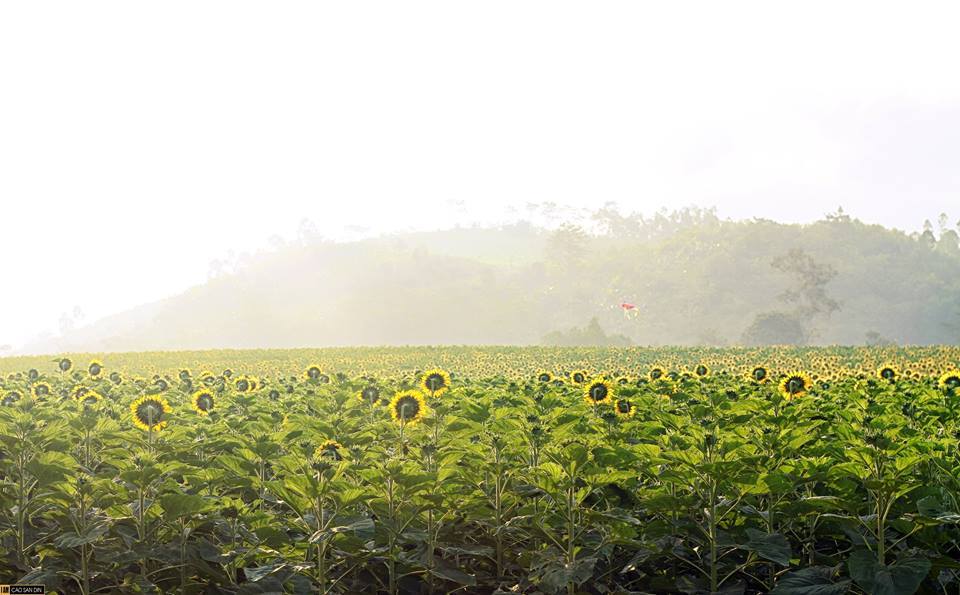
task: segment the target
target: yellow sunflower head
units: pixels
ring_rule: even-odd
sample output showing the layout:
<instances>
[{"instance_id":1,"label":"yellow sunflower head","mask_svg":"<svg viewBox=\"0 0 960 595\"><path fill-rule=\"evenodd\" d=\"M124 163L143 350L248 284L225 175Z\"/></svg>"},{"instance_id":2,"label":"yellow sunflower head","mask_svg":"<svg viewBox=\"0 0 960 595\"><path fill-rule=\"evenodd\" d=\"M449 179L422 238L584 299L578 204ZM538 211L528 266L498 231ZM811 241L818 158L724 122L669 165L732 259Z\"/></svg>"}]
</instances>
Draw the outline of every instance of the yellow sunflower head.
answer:
<instances>
[{"instance_id":1,"label":"yellow sunflower head","mask_svg":"<svg viewBox=\"0 0 960 595\"><path fill-rule=\"evenodd\" d=\"M197 391L192 395L191 404L192 409L201 416L206 416L214 409L216 400L213 392L207 389L202 389Z\"/></svg>"},{"instance_id":2,"label":"yellow sunflower head","mask_svg":"<svg viewBox=\"0 0 960 595\"><path fill-rule=\"evenodd\" d=\"M749 375L750 380L757 383L762 384L768 382L769 378L769 372L767 368L763 366L755 366L751 371Z\"/></svg>"},{"instance_id":3,"label":"yellow sunflower head","mask_svg":"<svg viewBox=\"0 0 960 595\"><path fill-rule=\"evenodd\" d=\"M586 382L588 378L587 373L582 370L575 370L569 373L570 381L574 384L582 384Z\"/></svg>"},{"instance_id":4,"label":"yellow sunflower head","mask_svg":"<svg viewBox=\"0 0 960 595\"><path fill-rule=\"evenodd\" d=\"M314 460L330 460L341 461L346 454L346 450L343 445L333 440L328 439L321 443L317 448L314 454Z\"/></svg>"},{"instance_id":5,"label":"yellow sunflower head","mask_svg":"<svg viewBox=\"0 0 960 595\"><path fill-rule=\"evenodd\" d=\"M804 372L793 372L785 375L779 383L779 393L787 400L802 396L808 392L812 386L813 382L810 376Z\"/></svg>"},{"instance_id":6,"label":"yellow sunflower head","mask_svg":"<svg viewBox=\"0 0 960 595\"><path fill-rule=\"evenodd\" d=\"M656 381L662 379L666 373L663 367L659 366L655 366L650 369L648 375L649 381Z\"/></svg>"},{"instance_id":7,"label":"yellow sunflower head","mask_svg":"<svg viewBox=\"0 0 960 595\"><path fill-rule=\"evenodd\" d=\"M59 359L57 363L59 371L64 373L69 371L73 365L72 361L68 358L64 357Z\"/></svg>"},{"instance_id":8,"label":"yellow sunflower head","mask_svg":"<svg viewBox=\"0 0 960 595\"><path fill-rule=\"evenodd\" d=\"M627 419L635 415L636 409L632 402L627 399L617 399L614 403L614 411L619 418L623 419Z\"/></svg>"},{"instance_id":9,"label":"yellow sunflower head","mask_svg":"<svg viewBox=\"0 0 960 595\"><path fill-rule=\"evenodd\" d=\"M960 370L951 370L941 375L938 381L938 386L945 391L955 391L960 389Z\"/></svg>"},{"instance_id":10,"label":"yellow sunflower head","mask_svg":"<svg viewBox=\"0 0 960 595\"><path fill-rule=\"evenodd\" d=\"M314 364L307 367L305 374L306 379L313 382L326 383L330 383L330 377L325 373L319 365Z\"/></svg>"},{"instance_id":11,"label":"yellow sunflower head","mask_svg":"<svg viewBox=\"0 0 960 595\"><path fill-rule=\"evenodd\" d=\"M87 369L90 377L94 378L98 378L102 374L104 367L102 362L98 360L92 360L89 364Z\"/></svg>"},{"instance_id":12,"label":"yellow sunflower head","mask_svg":"<svg viewBox=\"0 0 960 595\"><path fill-rule=\"evenodd\" d=\"M255 389L256 385L255 380L250 378L246 376L240 376L234 380L234 387L238 392L243 393L251 392Z\"/></svg>"},{"instance_id":13,"label":"yellow sunflower head","mask_svg":"<svg viewBox=\"0 0 960 595\"><path fill-rule=\"evenodd\" d=\"M422 419L427 412L427 406L423 395L420 391L412 390L398 392L393 398L389 405L390 414L393 420L399 423L406 424L416 423Z\"/></svg>"},{"instance_id":14,"label":"yellow sunflower head","mask_svg":"<svg viewBox=\"0 0 960 595\"><path fill-rule=\"evenodd\" d=\"M381 393L379 388L375 385L371 384L357 392L357 399L369 405L376 405L380 400Z\"/></svg>"},{"instance_id":15,"label":"yellow sunflower head","mask_svg":"<svg viewBox=\"0 0 960 595\"><path fill-rule=\"evenodd\" d=\"M138 399L131 404L131 414L134 425L139 428L146 431L151 430L155 431L160 430L166 427L169 415L171 411L170 405L165 398L155 395L148 395Z\"/></svg>"},{"instance_id":16,"label":"yellow sunflower head","mask_svg":"<svg viewBox=\"0 0 960 595\"><path fill-rule=\"evenodd\" d=\"M39 399L45 398L51 395L52 390L49 384L45 382L38 382L33 384L31 388L32 395L36 398Z\"/></svg>"},{"instance_id":17,"label":"yellow sunflower head","mask_svg":"<svg viewBox=\"0 0 960 595\"><path fill-rule=\"evenodd\" d=\"M698 377L706 377L710 374L710 370L708 366L701 363L696 366L694 370L694 374Z\"/></svg>"},{"instance_id":18,"label":"yellow sunflower head","mask_svg":"<svg viewBox=\"0 0 960 595\"><path fill-rule=\"evenodd\" d=\"M90 389L79 387L74 392L73 396L76 401L84 406L91 406L95 405L101 401L103 397L99 392Z\"/></svg>"},{"instance_id":19,"label":"yellow sunflower head","mask_svg":"<svg viewBox=\"0 0 960 595\"><path fill-rule=\"evenodd\" d=\"M594 405L606 404L611 402L614 396L614 385L601 377L593 380L586 385L583 392L585 401L589 404Z\"/></svg>"},{"instance_id":20,"label":"yellow sunflower head","mask_svg":"<svg viewBox=\"0 0 960 595\"><path fill-rule=\"evenodd\" d=\"M0 405L5 406L10 406L21 400L21 393L15 390L11 390L6 392L3 397L0 401Z\"/></svg>"},{"instance_id":21,"label":"yellow sunflower head","mask_svg":"<svg viewBox=\"0 0 960 595\"><path fill-rule=\"evenodd\" d=\"M548 383L552 382L554 378L552 373L548 371L541 371L537 373L536 378L537 382L542 383Z\"/></svg>"},{"instance_id":22,"label":"yellow sunflower head","mask_svg":"<svg viewBox=\"0 0 960 595\"><path fill-rule=\"evenodd\" d=\"M879 379L884 380L890 382L894 382L899 378L900 374L899 370L895 367L891 365L885 365L877 369L876 374Z\"/></svg>"},{"instance_id":23,"label":"yellow sunflower head","mask_svg":"<svg viewBox=\"0 0 960 595\"><path fill-rule=\"evenodd\" d=\"M449 373L439 368L435 368L424 372L420 380L420 386L423 391L433 396L439 396L448 390L451 384L451 379Z\"/></svg>"}]
</instances>

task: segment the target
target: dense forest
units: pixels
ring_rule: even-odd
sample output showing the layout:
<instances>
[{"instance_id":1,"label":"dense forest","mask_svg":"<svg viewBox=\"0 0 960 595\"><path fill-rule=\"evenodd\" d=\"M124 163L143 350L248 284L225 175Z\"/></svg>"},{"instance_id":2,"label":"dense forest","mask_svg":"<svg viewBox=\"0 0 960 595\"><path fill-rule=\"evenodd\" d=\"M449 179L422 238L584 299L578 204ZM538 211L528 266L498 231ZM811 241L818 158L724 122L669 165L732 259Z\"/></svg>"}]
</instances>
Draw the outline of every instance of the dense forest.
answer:
<instances>
[{"instance_id":1,"label":"dense forest","mask_svg":"<svg viewBox=\"0 0 960 595\"><path fill-rule=\"evenodd\" d=\"M945 216L914 235L864 223L837 211L812 224L783 224L768 220L729 221L718 218L713 210L689 209L647 217L624 214L609 205L582 222L542 228L526 222L491 228L459 228L436 232L410 233L346 243L306 240L286 243L247 259L243 265L171 298L104 319L65 336L28 345L27 352L409 344L555 344L666 345L953 343L960 341L960 234ZM634 311L624 312L621 303L636 304Z\"/></svg>"}]
</instances>

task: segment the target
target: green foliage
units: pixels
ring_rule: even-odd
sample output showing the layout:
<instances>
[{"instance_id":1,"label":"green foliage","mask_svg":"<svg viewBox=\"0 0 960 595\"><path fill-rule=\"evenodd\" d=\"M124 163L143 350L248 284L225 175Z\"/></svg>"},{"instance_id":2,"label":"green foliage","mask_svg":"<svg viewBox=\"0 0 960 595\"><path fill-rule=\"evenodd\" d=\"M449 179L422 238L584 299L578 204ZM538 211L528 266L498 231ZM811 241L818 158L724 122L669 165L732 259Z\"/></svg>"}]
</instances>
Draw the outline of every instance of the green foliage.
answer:
<instances>
[{"instance_id":1,"label":"green foliage","mask_svg":"<svg viewBox=\"0 0 960 595\"><path fill-rule=\"evenodd\" d=\"M957 348L795 349L481 349L412 349L126 354L103 357L108 372L122 371L118 381L56 370L38 360L35 376L22 367L1 377L0 390L28 395L39 382L50 386L50 394L8 401L0 410L0 583L41 582L60 593L506 593L772 593L782 595L833 595L849 592L889 595L956 591L960 584L960 402L954 388L936 381L960 356ZM359 398L364 388L376 385L383 400L418 385L424 372L440 364L452 374L451 390L427 400L430 411L420 422L399 425L384 405ZM631 414L584 399L584 383L537 380L540 369L565 379L573 369L612 380L613 402L629 401ZM165 429L147 434L132 423L130 404L145 393L160 395L172 405ZM776 382L787 370L806 370L817 379L800 395L781 394ZM193 409L191 396L199 384L214 386L215 406L204 416ZM881 362L903 372L897 379L883 379L874 372ZM771 381L758 383L747 376L758 365L766 365ZM302 372L316 363L330 381L309 378ZM103 395L97 402L75 398L80 388ZM664 378L649 380L652 365L663 366ZM237 392L239 374L256 388ZM215 378L204 384L199 373L207 368Z\"/></svg>"}]
</instances>

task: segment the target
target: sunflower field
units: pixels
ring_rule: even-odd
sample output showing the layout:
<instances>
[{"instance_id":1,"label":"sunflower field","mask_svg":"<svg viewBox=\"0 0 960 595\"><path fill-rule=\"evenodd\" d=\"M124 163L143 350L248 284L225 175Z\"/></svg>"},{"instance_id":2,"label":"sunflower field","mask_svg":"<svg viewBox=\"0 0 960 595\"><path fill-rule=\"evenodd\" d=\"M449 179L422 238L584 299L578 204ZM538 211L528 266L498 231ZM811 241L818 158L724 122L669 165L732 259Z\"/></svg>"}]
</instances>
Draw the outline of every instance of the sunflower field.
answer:
<instances>
[{"instance_id":1,"label":"sunflower field","mask_svg":"<svg viewBox=\"0 0 960 595\"><path fill-rule=\"evenodd\" d=\"M49 593L470 593L508 594L772 593L782 595L960 593L960 348L943 347L704 349L696 348L416 348L179 352L0 359L0 583L45 584Z\"/></svg>"}]
</instances>

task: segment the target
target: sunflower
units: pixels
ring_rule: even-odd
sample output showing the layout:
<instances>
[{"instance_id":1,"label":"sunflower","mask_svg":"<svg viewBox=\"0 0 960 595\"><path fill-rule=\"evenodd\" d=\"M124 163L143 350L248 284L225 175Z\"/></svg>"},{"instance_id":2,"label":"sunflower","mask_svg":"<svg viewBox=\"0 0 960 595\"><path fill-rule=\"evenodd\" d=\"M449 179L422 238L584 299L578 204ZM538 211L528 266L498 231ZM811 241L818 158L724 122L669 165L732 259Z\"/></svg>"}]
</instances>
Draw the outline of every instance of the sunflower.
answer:
<instances>
[{"instance_id":1,"label":"sunflower","mask_svg":"<svg viewBox=\"0 0 960 595\"><path fill-rule=\"evenodd\" d=\"M626 419L634 416L636 410L633 404L628 399L617 399L614 404L614 411L616 415L622 419Z\"/></svg>"},{"instance_id":2,"label":"sunflower","mask_svg":"<svg viewBox=\"0 0 960 595\"><path fill-rule=\"evenodd\" d=\"M938 385L942 390L947 391L957 390L960 386L960 370L951 370L941 375L938 381Z\"/></svg>"},{"instance_id":3,"label":"sunflower","mask_svg":"<svg viewBox=\"0 0 960 595\"><path fill-rule=\"evenodd\" d=\"M17 391L10 391L5 395L0 403L5 406L11 405L21 399L21 394Z\"/></svg>"},{"instance_id":4,"label":"sunflower","mask_svg":"<svg viewBox=\"0 0 960 595\"><path fill-rule=\"evenodd\" d=\"M328 439L318 446L314 454L315 460L324 458L338 461L343 460L345 449L341 444L333 440Z\"/></svg>"},{"instance_id":5,"label":"sunflower","mask_svg":"<svg viewBox=\"0 0 960 595\"><path fill-rule=\"evenodd\" d=\"M216 380L216 376L210 371L203 371L200 375L200 381L209 386L209 385L213 384Z\"/></svg>"},{"instance_id":6,"label":"sunflower","mask_svg":"<svg viewBox=\"0 0 960 595\"><path fill-rule=\"evenodd\" d=\"M166 416L171 412L170 405L164 397L150 395L142 397L132 403L130 407L132 419L136 427L146 431L163 429L167 424Z\"/></svg>"},{"instance_id":7,"label":"sunflower","mask_svg":"<svg viewBox=\"0 0 960 595\"><path fill-rule=\"evenodd\" d=\"M603 404L611 402L614 392L614 385L601 377L594 380L584 388L584 398L587 403L592 405Z\"/></svg>"},{"instance_id":8,"label":"sunflower","mask_svg":"<svg viewBox=\"0 0 960 595\"><path fill-rule=\"evenodd\" d=\"M112 372L109 376L110 381L111 381L115 384L121 384L123 379L121 375L117 372Z\"/></svg>"},{"instance_id":9,"label":"sunflower","mask_svg":"<svg viewBox=\"0 0 960 595\"><path fill-rule=\"evenodd\" d=\"M769 379L769 373L767 369L763 366L757 366L752 369L749 376L751 380L758 383L766 383Z\"/></svg>"},{"instance_id":10,"label":"sunflower","mask_svg":"<svg viewBox=\"0 0 960 595\"><path fill-rule=\"evenodd\" d=\"M330 379L329 375L325 374L322 369L317 365L311 365L306 369L305 374L306 378L311 381L323 383L329 383Z\"/></svg>"},{"instance_id":11,"label":"sunflower","mask_svg":"<svg viewBox=\"0 0 960 595\"><path fill-rule=\"evenodd\" d=\"M91 378L95 378L99 377L103 371L103 363L98 360L92 360L88 366L88 372Z\"/></svg>"},{"instance_id":12,"label":"sunflower","mask_svg":"<svg viewBox=\"0 0 960 595\"><path fill-rule=\"evenodd\" d=\"M215 405L215 398L212 391L206 389L202 389L195 392L192 397L192 407L199 415L204 416L208 415L210 411L214 409Z\"/></svg>"},{"instance_id":13,"label":"sunflower","mask_svg":"<svg viewBox=\"0 0 960 595\"><path fill-rule=\"evenodd\" d=\"M876 374L878 378L891 382L896 381L900 375L899 371L894 366L890 365L885 365L877 369Z\"/></svg>"},{"instance_id":14,"label":"sunflower","mask_svg":"<svg viewBox=\"0 0 960 595\"><path fill-rule=\"evenodd\" d=\"M779 391L786 400L802 396L812 387L813 382L810 376L804 372L793 372L785 375L779 384Z\"/></svg>"},{"instance_id":15,"label":"sunflower","mask_svg":"<svg viewBox=\"0 0 960 595\"><path fill-rule=\"evenodd\" d=\"M414 423L421 420L426 413L427 407L422 393L415 390L401 391L394 396L389 405L390 413L393 420L400 423Z\"/></svg>"},{"instance_id":16,"label":"sunflower","mask_svg":"<svg viewBox=\"0 0 960 595\"><path fill-rule=\"evenodd\" d=\"M420 381L420 385L423 391L435 396L440 396L449 389L451 382L450 374L440 368L436 368L424 372Z\"/></svg>"},{"instance_id":17,"label":"sunflower","mask_svg":"<svg viewBox=\"0 0 960 595\"><path fill-rule=\"evenodd\" d=\"M235 380L234 385L235 388L238 392L245 393L253 390L253 386L251 382L247 377L241 376Z\"/></svg>"},{"instance_id":18,"label":"sunflower","mask_svg":"<svg viewBox=\"0 0 960 595\"><path fill-rule=\"evenodd\" d=\"M572 383L577 384L581 384L587 381L587 375L585 371L581 370L575 370L570 373L569 376Z\"/></svg>"},{"instance_id":19,"label":"sunflower","mask_svg":"<svg viewBox=\"0 0 960 595\"><path fill-rule=\"evenodd\" d=\"M85 406L90 406L95 405L103 399L102 395L96 391L92 390L85 390L79 395L75 393L74 398L81 404Z\"/></svg>"},{"instance_id":20,"label":"sunflower","mask_svg":"<svg viewBox=\"0 0 960 595\"><path fill-rule=\"evenodd\" d=\"M654 381L658 380L664 377L665 371L661 366L655 366L649 371L648 376L649 380Z\"/></svg>"},{"instance_id":21,"label":"sunflower","mask_svg":"<svg viewBox=\"0 0 960 595\"><path fill-rule=\"evenodd\" d=\"M38 382L32 386L32 393L35 398L42 398L46 397L50 395L52 390L49 384L42 382Z\"/></svg>"},{"instance_id":22,"label":"sunflower","mask_svg":"<svg viewBox=\"0 0 960 595\"><path fill-rule=\"evenodd\" d=\"M371 405L375 405L380 399L380 389L374 385L369 385L357 393L357 399Z\"/></svg>"},{"instance_id":23,"label":"sunflower","mask_svg":"<svg viewBox=\"0 0 960 595\"><path fill-rule=\"evenodd\" d=\"M57 362L58 368L61 372L68 372L72 368L73 362L68 358L63 357Z\"/></svg>"},{"instance_id":24,"label":"sunflower","mask_svg":"<svg viewBox=\"0 0 960 595\"><path fill-rule=\"evenodd\" d=\"M552 373L547 371L541 371L537 373L536 378L537 382L544 383L549 383L553 381L554 377Z\"/></svg>"},{"instance_id":25,"label":"sunflower","mask_svg":"<svg viewBox=\"0 0 960 595\"><path fill-rule=\"evenodd\" d=\"M695 375L699 377L705 377L709 375L710 371L709 367L704 364L698 364L694 370Z\"/></svg>"}]
</instances>

